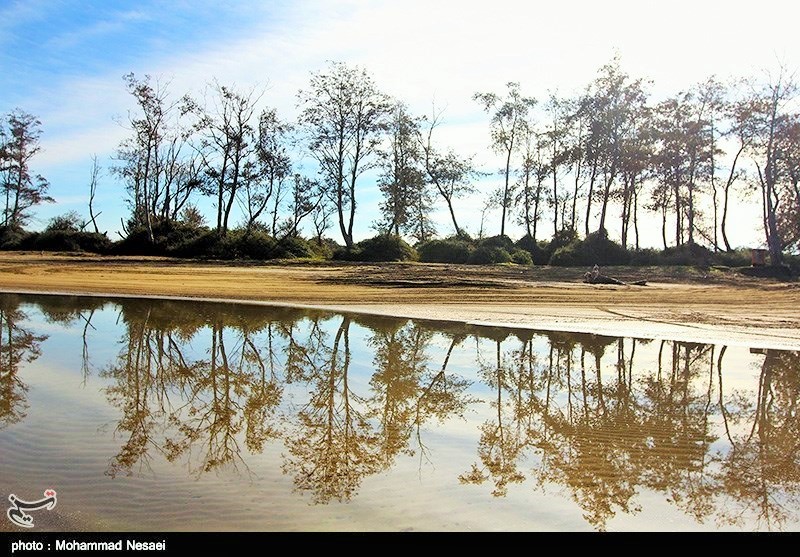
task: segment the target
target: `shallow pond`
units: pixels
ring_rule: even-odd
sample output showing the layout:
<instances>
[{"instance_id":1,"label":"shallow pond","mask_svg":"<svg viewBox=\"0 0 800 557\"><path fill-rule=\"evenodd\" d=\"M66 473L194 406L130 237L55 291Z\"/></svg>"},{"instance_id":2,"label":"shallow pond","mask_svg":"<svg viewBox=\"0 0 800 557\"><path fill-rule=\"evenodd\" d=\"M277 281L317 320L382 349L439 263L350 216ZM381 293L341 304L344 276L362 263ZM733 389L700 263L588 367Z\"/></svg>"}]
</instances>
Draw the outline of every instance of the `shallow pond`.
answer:
<instances>
[{"instance_id":1,"label":"shallow pond","mask_svg":"<svg viewBox=\"0 0 800 557\"><path fill-rule=\"evenodd\" d=\"M800 525L800 415L800 352L571 333L490 328L278 307L146 299L16 295L0 295L0 497L36 501L50 488L57 492L57 506L28 511L35 530L192 531L592 531L797 530ZM19 530L3 512L0 530Z\"/></svg>"}]
</instances>

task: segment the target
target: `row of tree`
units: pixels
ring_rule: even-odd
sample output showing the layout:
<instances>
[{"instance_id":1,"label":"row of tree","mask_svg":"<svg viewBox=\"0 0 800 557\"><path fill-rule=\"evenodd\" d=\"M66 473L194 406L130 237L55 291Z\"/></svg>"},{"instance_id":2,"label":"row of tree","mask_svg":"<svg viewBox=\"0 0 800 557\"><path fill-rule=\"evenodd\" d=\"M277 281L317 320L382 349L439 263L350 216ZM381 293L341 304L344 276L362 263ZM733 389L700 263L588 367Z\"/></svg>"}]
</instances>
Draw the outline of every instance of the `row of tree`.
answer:
<instances>
[{"instance_id":1,"label":"row of tree","mask_svg":"<svg viewBox=\"0 0 800 557\"><path fill-rule=\"evenodd\" d=\"M800 248L800 114L795 111L796 85L784 71L767 80L742 80L726 85L713 78L657 103L651 103L645 80L631 78L615 59L602 67L583 92L571 98L551 94L544 102L524 95L518 83L510 82L503 93L477 93L472 97L489 114L491 146L502 159L500 186L484 192L483 214L499 208L501 236L513 219L535 242L545 221L552 223L552 234L613 230L623 246L639 248L641 213L659 216L663 246L703 243L717 250L732 250L728 235L731 205L750 191L760 194L765 236L773 264L781 264L783 251ZM470 157L440 143L435 132L442 122L442 110L425 116L414 115L405 104L381 92L365 69L334 62L315 74L297 96L298 119L293 124L280 118L274 108L261 108L263 91L238 89L213 81L200 99L189 94L173 99L164 83L130 74L123 79L138 108L128 118L130 134L118 147L112 173L124 183L132 211L122 230L145 229L151 242L156 224L180 220L200 225L207 219L195 203L203 196L213 199L215 231L226 236L238 206L244 230L264 229L273 236L298 236L302 226L311 226L318 240L335 224L347 249L353 247L358 203L365 188L376 183L382 194L379 217L372 225L381 233L402 235L423 243L438 235L433 218L436 202L445 204L455 235L466 235L457 217L456 200L477 192L480 184L492 183ZM30 174L29 161L39 148L40 123L33 117L18 111L10 114L2 131L3 190L6 194L5 225L22 224L30 207L47 200L47 180ZM90 187L89 220L97 230L93 204L99 170L95 158ZM300 173L302 161L314 160L314 175Z\"/></svg>"}]
</instances>

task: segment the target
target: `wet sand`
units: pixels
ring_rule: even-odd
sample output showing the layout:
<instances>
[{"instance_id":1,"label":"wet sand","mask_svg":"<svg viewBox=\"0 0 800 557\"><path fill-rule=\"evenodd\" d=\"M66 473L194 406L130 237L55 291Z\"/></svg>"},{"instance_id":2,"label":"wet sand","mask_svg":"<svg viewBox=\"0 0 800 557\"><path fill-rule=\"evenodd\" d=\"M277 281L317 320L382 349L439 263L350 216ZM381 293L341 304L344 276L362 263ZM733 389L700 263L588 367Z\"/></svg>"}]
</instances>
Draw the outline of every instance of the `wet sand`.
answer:
<instances>
[{"instance_id":1,"label":"wet sand","mask_svg":"<svg viewBox=\"0 0 800 557\"><path fill-rule=\"evenodd\" d=\"M466 323L547 330L575 331L609 335L800 350L800 283L751 278L723 269L689 270L682 268L606 268L603 272L626 282L647 280L647 286L590 285L582 282L583 269L506 266L473 266L412 263L365 264L299 261L258 263L228 263L137 257L108 257L76 255L2 252L0 256L0 291L10 292L173 297L301 306L324 309Z\"/></svg>"}]
</instances>

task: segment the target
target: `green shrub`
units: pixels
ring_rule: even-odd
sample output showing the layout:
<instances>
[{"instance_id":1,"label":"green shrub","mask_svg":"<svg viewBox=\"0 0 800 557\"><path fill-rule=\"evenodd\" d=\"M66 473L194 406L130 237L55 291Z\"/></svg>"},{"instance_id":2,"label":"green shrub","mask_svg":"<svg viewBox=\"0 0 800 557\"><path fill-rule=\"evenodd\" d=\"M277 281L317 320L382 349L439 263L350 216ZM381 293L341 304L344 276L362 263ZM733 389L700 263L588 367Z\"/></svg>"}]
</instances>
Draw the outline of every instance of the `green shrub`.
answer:
<instances>
[{"instance_id":1,"label":"green shrub","mask_svg":"<svg viewBox=\"0 0 800 557\"><path fill-rule=\"evenodd\" d=\"M579 240L571 244L557 248L550 259L549 264L553 266L583 266L587 264L585 261L585 255L582 250L582 244Z\"/></svg>"},{"instance_id":2,"label":"green shrub","mask_svg":"<svg viewBox=\"0 0 800 557\"><path fill-rule=\"evenodd\" d=\"M752 263L752 255L750 249L740 248L730 252L724 251L712 253L712 259L715 264L730 267L737 267L750 266Z\"/></svg>"},{"instance_id":3,"label":"green shrub","mask_svg":"<svg viewBox=\"0 0 800 557\"><path fill-rule=\"evenodd\" d=\"M308 241L298 236L290 236L280 239L276 244L275 249L274 258L310 258L315 254L314 249Z\"/></svg>"},{"instance_id":4,"label":"green shrub","mask_svg":"<svg viewBox=\"0 0 800 557\"><path fill-rule=\"evenodd\" d=\"M340 247L336 242L330 239L325 238L319 243L315 238L307 241L310 251L310 257L317 259L328 260L333 258L333 254L336 249Z\"/></svg>"},{"instance_id":5,"label":"green shrub","mask_svg":"<svg viewBox=\"0 0 800 557\"><path fill-rule=\"evenodd\" d=\"M582 250L586 259L585 264L612 265L624 265L628 264L630 260L630 256L627 250L619 244L609 239L605 230L601 230L589 234L583 241Z\"/></svg>"},{"instance_id":6,"label":"green shrub","mask_svg":"<svg viewBox=\"0 0 800 557\"><path fill-rule=\"evenodd\" d=\"M45 251L64 251L87 252L102 254L109 253L113 243L103 234L64 229L52 229L48 227L44 232L31 235L28 240L31 249Z\"/></svg>"},{"instance_id":7,"label":"green shrub","mask_svg":"<svg viewBox=\"0 0 800 557\"><path fill-rule=\"evenodd\" d=\"M79 232L83 223L79 214L75 211L70 211L66 213L52 218L45 230L47 232L56 231Z\"/></svg>"},{"instance_id":8,"label":"green shrub","mask_svg":"<svg viewBox=\"0 0 800 557\"><path fill-rule=\"evenodd\" d=\"M258 230L247 231L243 229L235 229L228 232L218 243L214 255L221 259L240 259L263 260L275 258L277 251L277 242L265 232Z\"/></svg>"},{"instance_id":9,"label":"green shrub","mask_svg":"<svg viewBox=\"0 0 800 557\"><path fill-rule=\"evenodd\" d=\"M702 266L711 266L713 259L713 255L711 251L706 248L695 243L686 243L681 246L668 248L661 253L660 265L679 265Z\"/></svg>"},{"instance_id":10,"label":"green shrub","mask_svg":"<svg viewBox=\"0 0 800 557\"><path fill-rule=\"evenodd\" d=\"M414 249L400 237L393 235L382 234L362 241L358 243L351 249L341 248L336 250L333 255L334 259L354 261L366 261L370 262L391 261L399 261L418 260L418 255Z\"/></svg>"},{"instance_id":11,"label":"green shrub","mask_svg":"<svg viewBox=\"0 0 800 557\"><path fill-rule=\"evenodd\" d=\"M516 248L510 253L512 263L520 265L531 266L533 262L531 255L528 251L522 249Z\"/></svg>"},{"instance_id":12,"label":"green shrub","mask_svg":"<svg viewBox=\"0 0 800 557\"><path fill-rule=\"evenodd\" d=\"M562 229L550 239L550 241L543 244L544 256L544 263L549 263L553 255L559 248L567 246L578 240L578 236L577 232L571 229Z\"/></svg>"},{"instance_id":13,"label":"green shrub","mask_svg":"<svg viewBox=\"0 0 800 557\"><path fill-rule=\"evenodd\" d=\"M637 266L656 266L661 264L661 251L651 248L645 248L643 249L635 250L630 252L630 264Z\"/></svg>"},{"instance_id":14,"label":"green shrub","mask_svg":"<svg viewBox=\"0 0 800 557\"><path fill-rule=\"evenodd\" d=\"M0 249L7 250L32 249L31 247L26 248L24 244L29 244L32 234L17 226L5 226L0 228Z\"/></svg>"},{"instance_id":15,"label":"green shrub","mask_svg":"<svg viewBox=\"0 0 800 557\"><path fill-rule=\"evenodd\" d=\"M511 256L505 249L497 247L482 245L484 246L479 246L472 252L468 261L469 264L486 264L507 263L511 262Z\"/></svg>"},{"instance_id":16,"label":"green shrub","mask_svg":"<svg viewBox=\"0 0 800 557\"><path fill-rule=\"evenodd\" d=\"M478 242L478 246L494 247L501 248L510 253L514 248L514 243L508 236L504 235L497 235L499 236L488 237L483 239Z\"/></svg>"},{"instance_id":17,"label":"green shrub","mask_svg":"<svg viewBox=\"0 0 800 557\"><path fill-rule=\"evenodd\" d=\"M547 264L552 253L548 253L548 242L538 242L534 240L532 236L526 234L515 243L515 246L528 252L531 256L533 264L540 265L545 265Z\"/></svg>"},{"instance_id":18,"label":"green shrub","mask_svg":"<svg viewBox=\"0 0 800 557\"><path fill-rule=\"evenodd\" d=\"M550 265L559 266L613 265L624 265L629 263L630 255L622 246L610 240L604 229L590 234L583 240L575 240L568 245L557 248L549 261Z\"/></svg>"},{"instance_id":19,"label":"green shrub","mask_svg":"<svg viewBox=\"0 0 800 557\"><path fill-rule=\"evenodd\" d=\"M455 239L447 239L445 240L432 240L421 244L417 246L420 260L425 262L448 263L462 264L468 262L472 248L467 242Z\"/></svg>"}]
</instances>

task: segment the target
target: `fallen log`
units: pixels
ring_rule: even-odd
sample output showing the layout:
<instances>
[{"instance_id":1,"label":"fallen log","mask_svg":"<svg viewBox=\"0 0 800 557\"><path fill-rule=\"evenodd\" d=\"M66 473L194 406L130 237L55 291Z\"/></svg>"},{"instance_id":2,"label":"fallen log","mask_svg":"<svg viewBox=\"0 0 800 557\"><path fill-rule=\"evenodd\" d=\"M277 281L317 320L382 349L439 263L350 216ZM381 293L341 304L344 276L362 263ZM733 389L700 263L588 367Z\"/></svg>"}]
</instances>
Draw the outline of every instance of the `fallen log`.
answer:
<instances>
[{"instance_id":1,"label":"fallen log","mask_svg":"<svg viewBox=\"0 0 800 557\"><path fill-rule=\"evenodd\" d=\"M640 280L629 283L626 283L615 278L606 275L600 274L596 266L594 270L585 273L583 282L590 284L601 284L624 285L647 286L647 282L644 280Z\"/></svg>"}]
</instances>

